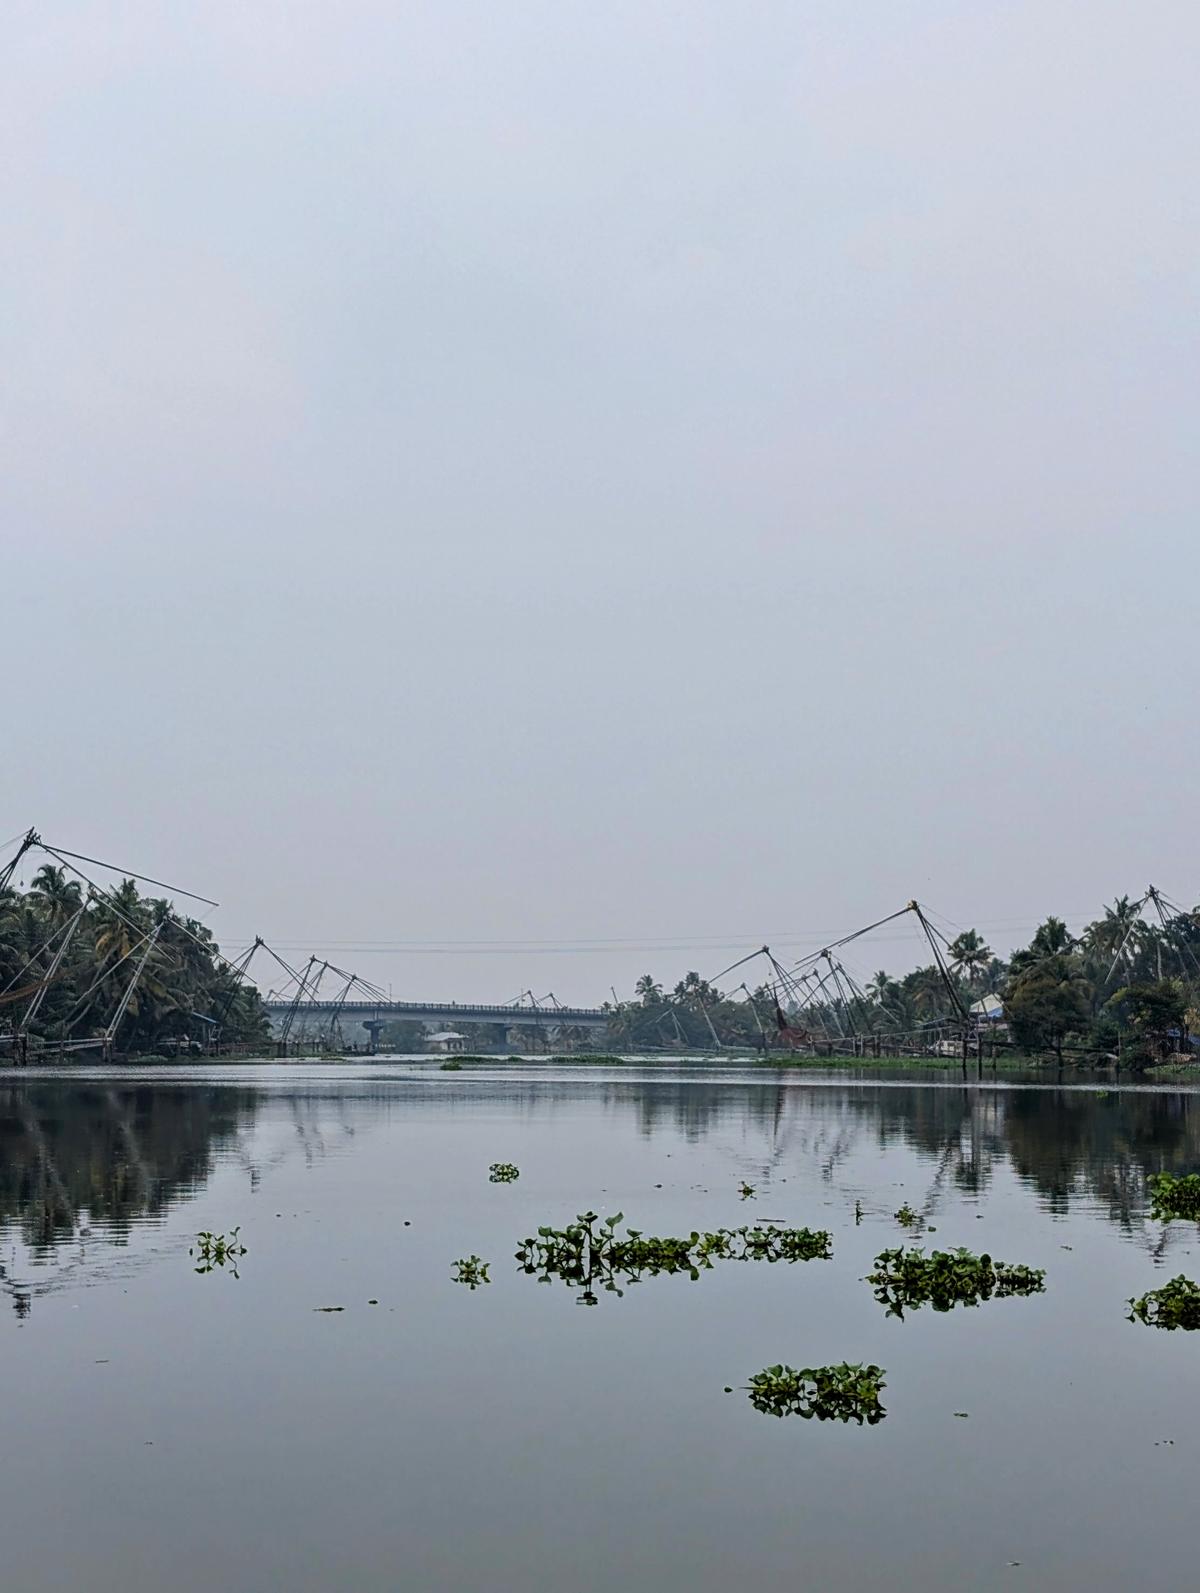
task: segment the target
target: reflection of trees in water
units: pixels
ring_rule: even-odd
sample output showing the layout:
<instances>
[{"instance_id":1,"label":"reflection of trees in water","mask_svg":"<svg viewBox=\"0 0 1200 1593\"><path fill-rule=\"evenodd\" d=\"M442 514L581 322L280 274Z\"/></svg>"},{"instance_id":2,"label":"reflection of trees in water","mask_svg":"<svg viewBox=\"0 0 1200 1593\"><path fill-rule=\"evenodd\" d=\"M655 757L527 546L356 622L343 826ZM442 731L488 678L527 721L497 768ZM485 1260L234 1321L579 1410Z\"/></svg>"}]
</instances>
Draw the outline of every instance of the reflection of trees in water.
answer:
<instances>
[{"instance_id":1,"label":"reflection of trees in water","mask_svg":"<svg viewBox=\"0 0 1200 1593\"><path fill-rule=\"evenodd\" d=\"M1177 1173L1193 1170L1200 1161L1200 1098L1183 1093L1044 1091L1012 1093L1007 1102L1006 1141L1015 1172L1036 1188L1051 1211L1066 1212L1072 1198L1085 1193L1105 1203L1113 1220L1127 1227L1147 1209L1147 1176L1158 1171Z\"/></svg>"},{"instance_id":2,"label":"reflection of trees in water","mask_svg":"<svg viewBox=\"0 0 1200 1593\"><path fill-rule=\"evenodd\" d=\"M780 1120L783 1090L778 1086L698 1082L667 1078L662 1081L607 1084L603 1091L606 1105L626 1111L632 1105L640 1134L648 1138L664 1127L672 1128L690 1142L703 1141L713 1128L734 1119L770 1129Z\"/></svg>"},{"instance_id":3,"label":"reflection of trees in water","mask_svg":"<svg viewBox=\"0 0 1200 1593\"><path fill-rule=\"evenodd\" d=\"M21 1282L0 1262L0 1289L9 1295L19 1317L27 1316L34 1296L60 1286L70 1273L102 1263L111 1276L115 1245L122 1251L132 1229L199 1191L207 1183L219 1157L244 1169L253 1189L263 1172L299 1151L310 1165L326 1153L328 1141L351 1137L356 1130L348 1117L356 1104L364 1115L378 1114L381 1102L395 1100L382 1089L363 1091L353 1104L336 1092L294 1091L285 1100L292 1135L271 1149L253 1144L253 1129L260 1106L271 1097L259 1090L227 1085L126 1085L112 1084L14 1085L0 1088L0 1237L10 1242L20 1237L37 1269L38 1283ZM121 1267L141 1264L128 1253Z\"/></svg>"},{"instance_id":4,"label":"reflection of trees in water","mask_svg":"<svg viewBox=\"0 0 1200 1593\"><path fill-rule=\"evenodd\" d=\"M1009 1165L1020 1180L1035 1188L1050 1211L1064 1212L1073 1199L1089 1198L1106 1206L1113 1220L1129 1227L1147 1210L1146 1179L1156 1171L1182 1173L1200 1167L1200 1096L1173 1092L1030 1089L999 1090L893 1085L745 1086L676 1081L611 1087L607 1097L613 1107L633 1105L643 1135L670 1126L696 1142L723 1124L751 1122L764 1132L764 1174L801 1158L815 1165L825 1181L834 1182L839 1168L870 1145L882 1154L899 1145L917 1152L932 1165L923 1204L928 1215L948 1188L973 1196L987 1192L998 1166Z\"/></svg>"},{"instance_id":5,"label":"reflection of trees in water","mask_svg":"<svg viewBox=\"0 0 1200 1593\"><path fill-rule=\"evenodd\" d=\"M11 1087L0 1089L0 1228L18 1222L24 1242L38 1252L74 1236L82 1213L116 1234L125 1233L136 1220L159 1213L206 1181L212 1169L215 1146L232 1139L255 1105L255 1092L220 1086L171 1089L95 1085L75 1087Z\"/></svg>"},{"instance_id":6,"label":"reflection of trees in water","mask_svg":"<svg viewBox=\"0 0 1200 1593\"><path fill-rule=\"evenodd\" d=\"M254 1184L262 1169L299 1151L310 1163L361 1125L431 1113L469 1116L498 1104L532 1119L576 1102L594 1104L647 1137L669 1130L696 1144L736 1129L739 1156L758 1155L765 1176L803 1162L847 1194L871 1193L869 1161L899 1146L919 1154L929 1177L920 1205L931 1214L945 1192L983 1194L998 1167L1008 1166L1055 1212L1081 1197L1097 1201L1120 1224L1132 1227L1146 1210L1146 1178L1160 1169L1178 1174L1200 1167L1200 1097L1179 1093L1032 1089L999 1091L907 1085L797 1084L661 1077L653 1080L552 1082L483 1076L449 1085L445 1094L382 1079L351 1078L333 1089L298 1087L279 1094L222 1084L16 1084L0 1087L0 1230L15 1227L34 1252L48 1250L77 1235L82 1215L118 1239L140 1218L153 1217L204 1185L219 1154L244 1166ZM247 1149L258 1110L269 1100L291 1120L290 1143L271 1150Z\"/></svg>"},{"instance_id":7,"label":"reflection of trees in water","mask_svg":"<svg viewBox=\"0 0 1200 1593\"><path fill-rule=\"evenodd\" d=\"M928 1186L919 1201L924 1216L932 1215L948 1187L976 1195L989 1185L996 1159L1003 1158L1003 1109L992 1092L922 1087L862 1087L833 1084L826 1087L802 1088L779 1086L779 1113L772 1137L768 1172L802 1158L814 1163L823 1181L871 1203L879 1191L870 1176L863 1179L862 1157L882 1157L895 1148L914 1150L930 1164Z\"/></svg>"}]
</instances>

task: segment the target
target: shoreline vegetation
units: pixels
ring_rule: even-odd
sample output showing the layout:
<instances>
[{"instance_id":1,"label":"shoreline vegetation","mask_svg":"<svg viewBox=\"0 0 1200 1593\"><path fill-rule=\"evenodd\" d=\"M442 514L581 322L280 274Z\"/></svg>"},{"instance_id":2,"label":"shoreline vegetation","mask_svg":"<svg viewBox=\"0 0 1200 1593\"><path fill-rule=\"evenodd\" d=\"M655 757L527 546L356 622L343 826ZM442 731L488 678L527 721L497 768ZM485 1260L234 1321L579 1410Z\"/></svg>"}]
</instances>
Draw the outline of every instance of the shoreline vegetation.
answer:
<instances>
[{"instance_id":1,"label":"shoreline vegetation","mask_svg":"<svg viewBox=\"0 0 1200 1593\"><path fill-rule=\"evenodd\" d=\"M1185 912L1151 889L1139 900L1121 897L1076 935L1056 916L1045 919L1028 945L999 958L973 928L947 939L914 901L882 924L912 911L926 934L931 961L904 974L856 975L827 950L787 971L764 946L724 972L743 979L729 990L691 970L669 990L648 971L637 980L632 997L603 1003L608 1028L603 1048L548 1007L515 1010L506 1038L509 1059L586 1066L706 1058L796 1069L948 1070L954 1067L1014 1071L1053 1065L1188 1077L1200 1059L1200 907ZM230 963L205 925L164 898L142 896L133 878L101 894L52 862L37 868L27 889L0 886L0 1062L115 1061L138 1065L200 1057L252 1060L278 1050L259 992L245 977L246 957ZM497 1065L496 1026L460 1021L456 1054L432 1044L421 1023L398 1018L380 1022L374 1053L445 1056L448 1063ZM317 1037L306 1032L300 1002L298 1025L285 1048L297 1059L364 1055L327 1020ZM766 958L769 976L751 988L745 975L757 957ZM861 962L874 925L834 945L854 943Z\"/></svg>"},{"instance_id":2,"label":"shoreline vegetation","mask_svg":"<svg viewBox=\"0 0 1200 1593\"><path fill-rule=\"evenodd\" d=\"M795 979L763 948L774 976L752 988L744 982L731 994L691 971L668 992L649 972L638 978L633 999L610 1004L609 1039L616 1049L638 1049L638 1042L704 1050L752 1049L773 1066L808 1068L893 1064L925 1068L974 1062L987 1068L1108 1065L1139 1072L1192 1069L1200 1060L1192 1036L1200 1034L1200 907L1184 912L1151 888L1141 900L1120 897L1077 935L1053 915L1041 923L1029 944L1001 959L973 928L948 939L929 925L917 903L909 904L926 930L933 960L897 978L882 968L862 982L826 951Z\"/></svg>"},{"instance_id":3,"label":"shoreline vegetation","mask_svg":"<svg viewBox=\"0 0 1200 1593\"><path fill-rule=\"evenodd\" d=\"M84 887L57 864L45 864L35 871L28 890L0 887L0 1063L73 1058L82 1061L143 1055L196 1056L216 1045L265 1049L270 1044L270 1025L257 988L241 979L222 955L210 930L201 921L181 913L165 898L142 896L132 878L102 895Z\"/></svg>"}]
</instances>

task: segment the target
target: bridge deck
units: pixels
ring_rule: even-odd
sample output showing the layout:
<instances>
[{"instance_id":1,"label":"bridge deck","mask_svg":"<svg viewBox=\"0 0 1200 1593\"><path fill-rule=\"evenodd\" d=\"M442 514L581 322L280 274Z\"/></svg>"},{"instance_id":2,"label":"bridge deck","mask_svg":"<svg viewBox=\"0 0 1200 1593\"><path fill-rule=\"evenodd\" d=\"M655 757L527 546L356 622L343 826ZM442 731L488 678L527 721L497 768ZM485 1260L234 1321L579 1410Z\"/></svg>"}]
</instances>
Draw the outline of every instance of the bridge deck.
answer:
<instances>
[{"instance_id":1,"label":"bridge deck","mask_svg":"<svg viewBox=\"0 0 1200 1593\"><path fill-rule=\"evenodd\" d=\"M383 1018L393 1017L435 1021L450 1020L516 1025L524 1023L545 1023L594 1026L606 1023L610 1015L601 1008L538 1008L483 1004L348 1001L341 1003L317 1000L300 1003L296 1017L335 1013ZM292 1002L266 1001L263 1006L271 1018L283 1017L291 1010Z\"/></svg>"}]
</instances>

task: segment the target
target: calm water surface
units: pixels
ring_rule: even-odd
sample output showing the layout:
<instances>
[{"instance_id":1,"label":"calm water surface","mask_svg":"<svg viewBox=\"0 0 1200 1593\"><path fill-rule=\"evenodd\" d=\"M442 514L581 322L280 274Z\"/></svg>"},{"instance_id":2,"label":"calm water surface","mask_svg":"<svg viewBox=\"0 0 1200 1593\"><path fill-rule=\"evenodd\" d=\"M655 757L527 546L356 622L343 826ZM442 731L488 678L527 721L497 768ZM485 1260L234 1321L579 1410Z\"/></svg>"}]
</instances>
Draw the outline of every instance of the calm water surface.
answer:
<instances>
[{"instance_id":1,"label":"calm water surface","mask_svg":"<svg viewBox=\"0 0 1200 1593\"><path fill-rule=\"evenodd\" d=\"M976 1087L714 1070L468 1070L382 1062L358 1066L274 1066L5 1079L0 1085L0 1373L7 1448L0 1508L5 1589L18 1593L260 1593L365 1590L777 1593L782 1589L1176 1589L1194 1582L1200 1335L1157 1332L1126 1321L1125 1298L1200 1266L1196 1225L1157 1225L1146 1217L1145 1175L1200 1168L1200 1096L1178 1091ZM832 1230L835 1259L793 1266L722 1263L698 1280L660 1276L590 1307L515 1270L516 1241L590 1207L660 1235L768 1218ZM890 1214L907 1199L936 1229L926 1243L966 1246L1047 1269L1045 1295L890 1320L862 1280L876 1252L906 1239ZM767 1363L809 1365L848 1358L886 1367L885 1421L873 1428L770 1418L753 1410L741 1385ZM190 1238L239 1223L247 1250L238 1277L193 1272ZM473 1293L451 1281L451 1262L474 1252L490 1262L493 1282ZM495 1160L518 1163L519 1183L489 1184Z\"/></svg>"}]
</instances>

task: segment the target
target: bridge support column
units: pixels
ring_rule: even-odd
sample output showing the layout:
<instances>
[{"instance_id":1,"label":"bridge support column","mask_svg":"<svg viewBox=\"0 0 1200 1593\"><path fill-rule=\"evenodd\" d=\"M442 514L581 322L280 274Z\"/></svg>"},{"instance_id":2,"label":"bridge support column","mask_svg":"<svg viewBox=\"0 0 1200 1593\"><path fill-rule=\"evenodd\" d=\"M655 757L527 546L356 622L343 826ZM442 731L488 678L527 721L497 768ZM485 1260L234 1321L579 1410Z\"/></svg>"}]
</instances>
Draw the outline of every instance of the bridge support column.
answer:
<instances>
[{"instance_id":1,"label":"bridge support column","mask_svg":"<svg viewBox=\"0 0 1200 1593\"><path fill-rule=\"evenodd\" d=\"M368 1031L369 1038L368 1047L368 1054L373 1056L377 1054L379 1042L379 1033L386 1020L374 1019L372 1020L363 1020L362 1027Z\"/></svg>"}]
</instances>

